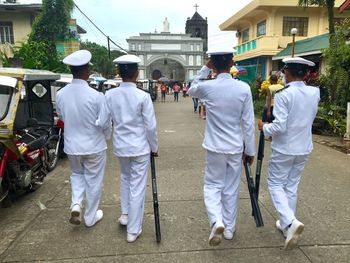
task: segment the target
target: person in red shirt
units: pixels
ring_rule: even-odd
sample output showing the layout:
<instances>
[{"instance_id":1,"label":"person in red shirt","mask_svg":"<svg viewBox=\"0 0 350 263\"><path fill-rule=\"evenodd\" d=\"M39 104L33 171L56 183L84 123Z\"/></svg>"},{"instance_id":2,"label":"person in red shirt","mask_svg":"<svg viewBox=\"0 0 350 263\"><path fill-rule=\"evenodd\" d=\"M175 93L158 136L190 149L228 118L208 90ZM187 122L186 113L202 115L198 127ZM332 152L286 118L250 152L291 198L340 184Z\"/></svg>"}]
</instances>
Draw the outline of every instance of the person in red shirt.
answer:
<instances>
[{"instance_id":1,"label":"person in red shirt","mask_svg":"<svg viewBox=\"0 0 350 263\"><path fill-rule=\"evenodd\" d=\"M178 102L180 87L176 82L173 87L174 95L174 103L175 101Z\"/></svg>"},{"instance_id":2,"label":"person in red shirt","mask_svg":"<svg viewBox=\"0 0 350 263\"><path fill-rule=\"evenodd\" d=\"M166 86L163 82L161 85L161 101L164 102L166 98L167 87Z\"/></svg>"}]
</instances>

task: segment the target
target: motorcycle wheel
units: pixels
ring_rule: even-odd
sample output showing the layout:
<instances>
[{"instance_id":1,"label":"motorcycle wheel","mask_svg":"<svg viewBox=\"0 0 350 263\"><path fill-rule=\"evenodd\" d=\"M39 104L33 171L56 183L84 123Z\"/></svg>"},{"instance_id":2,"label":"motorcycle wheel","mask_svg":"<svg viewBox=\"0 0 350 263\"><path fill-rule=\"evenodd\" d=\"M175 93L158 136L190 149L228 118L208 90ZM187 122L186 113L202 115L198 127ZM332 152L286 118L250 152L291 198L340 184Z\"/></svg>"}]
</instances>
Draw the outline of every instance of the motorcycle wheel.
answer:
<instances>
[{"instance_id":1,"label":"motorcycle wheel","mask_svg":"<svg viewBox=\"0 0 350 263\"><path fill-rule=\"evenodd\" d=\"M47 159L46 162L46 168L48 172L52 171L57 165L59 157L57 153L56 155L56 148L58 141L59 140L53 139L47 144L45 151L46 150Z\"/></svg>"},{"instance_id":2,"label":"motorcycle wheel","mask_svg":"<svg viewBox=\"0 0 350 263\"><path fill-rule=\"evenodd\" d=\"M63 132L62 134L61 137L62 135L61 139L58 152L59 158L63 159L67 157L66 153L64 151L64 145Z\"/></svg>"},{"instance_id":3,"label":"motorcycle wheel","mask_svg":"<svg viewBox=\"0 0 350 263\"><path fill-rule=\"evenodd\" d=\"M0 186L1 188L2 193L6 193L6 195L2 200L0 203L1 208L8 208L12 206L12 202L9 193L9 182L8 173L5 169L5 173L4 178Z\"/></svg>"}]
</instances>

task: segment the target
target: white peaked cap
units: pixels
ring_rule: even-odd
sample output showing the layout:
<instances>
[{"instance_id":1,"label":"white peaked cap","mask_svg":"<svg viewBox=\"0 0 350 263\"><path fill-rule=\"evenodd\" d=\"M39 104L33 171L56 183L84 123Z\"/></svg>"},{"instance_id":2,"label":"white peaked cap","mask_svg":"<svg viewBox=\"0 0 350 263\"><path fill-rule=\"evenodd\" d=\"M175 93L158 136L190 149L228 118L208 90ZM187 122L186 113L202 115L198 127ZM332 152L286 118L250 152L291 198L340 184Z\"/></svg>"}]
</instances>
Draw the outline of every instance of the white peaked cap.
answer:
<instances>
[{"instance_id":1,"label":"white peaked cap","mask_svg":"<svg viewBox=\"0 0 350 263\"><path fill-rule=\"evenodd\" d=\"M302 64L313 67L314 65L315 67L315 63L311 61L298 57L294 57L292 58L285 58L281 61L283 61L283 63L288 64Z\"/></svg>"},{"instance_id":2,"label":"white peaked cap","mask_svg":"<svg viewBox=\"0 0 350 263\"><path fill-rule=\"evenodd\" d=\"M69 55L63 59L63 63L70 66L82 66L88 64L89 64L90 61L92 57L92 54L87 50L79 50Z\"/></svg>"},{"instance_id":3,"label":"white peaked cap","mask_svg":"<svg viewBox=\"0 0 350 263\"><path fill-rule=\"evenodd\" d=\"M126 54L128 55L124 55L119 57L112 61L115 63L118 64L137 64L141 62L141 59L138 57L134 55Z\"/></svg>"},{"instance_id":4,"label":"white peaked cap","mask_svg":"<svg viewBox=\"0 0 350 263\"><path fill-rule=\"evenodd\" d=\"M211 49L206 52L209 55L221 55L232 54L236 51L235 50L231 48L227 48L225 49Z\"/></svg>"}]
</instances>

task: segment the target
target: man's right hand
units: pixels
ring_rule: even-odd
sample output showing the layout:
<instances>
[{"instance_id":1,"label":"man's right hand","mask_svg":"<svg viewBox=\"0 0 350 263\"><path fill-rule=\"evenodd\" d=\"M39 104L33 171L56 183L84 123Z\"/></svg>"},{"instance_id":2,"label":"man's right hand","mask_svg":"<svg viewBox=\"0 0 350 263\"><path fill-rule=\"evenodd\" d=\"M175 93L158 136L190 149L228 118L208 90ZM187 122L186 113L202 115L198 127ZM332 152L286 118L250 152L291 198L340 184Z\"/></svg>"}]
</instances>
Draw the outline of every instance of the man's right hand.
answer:
<instances>
[{"instance_id":1,"label":"man's right hand","mask_svg":"<svg viewBox=\"0 0 350 263\"><path fill-rule=\"evenodd\" d=\"M206 63L206 67L210 68L208 69L213 69L213 64L211 60L210 60Z\"/></svg>"},{"instance_id":2,"label":"man's right hand","mask_svg":"<svg viewBox=\"0 0 350 263\"><path fill-rule=\"evenodd\" d=\"M243 163L244 163L248 162L251 166L252 165L254 160L254 156L250 156L245 154L244 152L242 157Z\"/></svg>"},{"instance_id":3,"label":"man's right hand","mask_svg":"<svg viewBox=\"0 0 350 263\"><path fill-rule=\"evenodd\" d=\"M152 154L154 157L158 157L159 155L158 156L158 151L156 152L152 152Z\"/></svg>"}]
</instances>

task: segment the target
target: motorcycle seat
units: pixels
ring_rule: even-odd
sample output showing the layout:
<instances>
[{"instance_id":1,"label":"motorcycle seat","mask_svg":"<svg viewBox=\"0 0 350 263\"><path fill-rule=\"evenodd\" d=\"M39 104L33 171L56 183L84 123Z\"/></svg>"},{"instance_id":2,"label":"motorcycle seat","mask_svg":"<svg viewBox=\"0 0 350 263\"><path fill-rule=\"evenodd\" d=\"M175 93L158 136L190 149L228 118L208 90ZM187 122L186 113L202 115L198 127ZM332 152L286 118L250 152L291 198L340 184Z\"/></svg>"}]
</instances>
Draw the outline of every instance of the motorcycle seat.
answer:
<instances>
[{"instance_id":1,"label":"motorcycle seat","mask_svg":"<svg viewBox=\"0 0 350 263\"><path fill-rule=\"evenodd\" d=\"M30 151L34 151L41 148L45 145L46 141L46 136L42 136L38 138L33 140L27 144L27 146L29 150Z\"/></svg>"}]
</instances>

